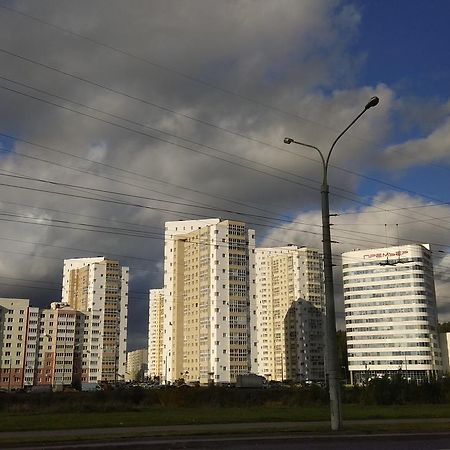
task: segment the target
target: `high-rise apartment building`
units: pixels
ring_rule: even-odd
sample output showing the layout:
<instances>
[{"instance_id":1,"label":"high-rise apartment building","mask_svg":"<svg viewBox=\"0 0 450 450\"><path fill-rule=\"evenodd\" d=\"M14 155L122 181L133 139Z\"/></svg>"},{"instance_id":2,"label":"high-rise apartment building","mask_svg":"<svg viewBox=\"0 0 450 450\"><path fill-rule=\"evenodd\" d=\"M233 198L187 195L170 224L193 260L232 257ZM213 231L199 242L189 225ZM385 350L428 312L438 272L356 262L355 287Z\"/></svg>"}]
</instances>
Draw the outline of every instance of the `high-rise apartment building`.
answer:
<instances>
[{"instance_id":1,"label":"high-rise apartment building","mask_svg":"<svg viewBox=\"0 0 450 450\"><path fill-rule=\"evenodd\" d=\"M360 250L344 253L342 257L347 341L350 376L353 383L360 383L372 377L401 373L412 379L423 379L441 372L442 365L437 328L436 300L431 252L428 245L407 245L367 250Z\"/></svg>"},{"instance_id":2,"label":"high-rise apartment building","mask_svg":"<svg viewBox=\"0 0 450 450\"><path fill-rule=\"evenodd\" d=\"M121 267L117 261L102 257L69 259L64 261L63 278L62 301L69 304L72 308L84 312L98 312L100 320L99 367L102 381L113 382L125 378L128 304L128 288L129 268Z\"/></svg>"},{"instance_id":3,"label":"high-rise apartment building","mask_svg":"<svg viewBox=\"0 0 450 450\"><path fill-rule=\"evenodd\" d=\"M133 381L137 380L139 381L143 380L147 373L148 365L148 348L142 348L127 353L127 381Z\"/></svg>"},{"instance_id":4,"label":"high-rise apartment building","mask_svg":"<svg viewBox=\"0 0 450 450\"><path fill-rule=\"evenodd\" d=\"M162 372L167 366L163 360L163 353L164 345L163 341L164 337L164 289L151 289L149 293L149 322L148 345L148 376L152 378L158 377L160 381L168 377Z\"/></svg>"},{"instance_id":5,"label":"high-rise apartment building","mask_svg":"<svg viewBox=\"0 0 450 450\"><path fill-rule=\"evenodd\" d=\"M215 219L167 222L165 231L164 300L163 378L172 382L181 377L188 381L228 383L236 381L237 375L249 372L251 363L250 331L255 322L256 315L251 314L255 302L254 281L254 231L247 229L243 222Z\"/></svg>"},{"instance_id":6,"label":"high-rise apartment building","mask_svg":"<svg viewBox=\"0 0 450 450\"><path fill-rule=\"evenodd\" d=\"M256 313L257 321L256 334L257 352L253 355L256 372L271 380L320 381L324 379L324 305L322 259L318 251L314 249L294 246L273 248L256 248Z\"/></svg>"}]
</instances>

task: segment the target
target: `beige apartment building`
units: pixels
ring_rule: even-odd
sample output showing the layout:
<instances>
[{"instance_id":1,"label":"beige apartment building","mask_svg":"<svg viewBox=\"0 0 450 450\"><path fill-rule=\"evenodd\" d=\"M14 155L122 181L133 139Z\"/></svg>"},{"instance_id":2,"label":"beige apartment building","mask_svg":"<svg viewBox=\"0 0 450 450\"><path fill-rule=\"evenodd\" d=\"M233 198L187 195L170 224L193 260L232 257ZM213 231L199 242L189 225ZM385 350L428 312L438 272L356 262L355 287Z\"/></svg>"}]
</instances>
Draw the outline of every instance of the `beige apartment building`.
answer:
<instances>
[{"instance_id":1,"label":"beige apartment building","mask_svg":"<svg viewBox=\"0 0 450 450\"><path fill-rule=\"evenodd\" d=\"M149 321L148 344L148 376L152 378L158 377L160 381L168 377L162 372L167 366L163 360L164 338L164 289L151 289L149 292Z\"/></svg>"},{"instance_id":2,"label":"beige apartment building","mask_svg":"<svg viewBox=\"0 0 450 450\"><path fill-rule=\"evenodd\" d=\"M289 246L273 248L256 248L256 312L257 322L256 333L255 372L270 380L319 381L324 379L324 299L321 256L317 250L303 247Z\"/></svg>"},{"instance_id":3,"label":"beige apartment building","mask_svg":"<svg viewBox=\"0 0 450 450\"><path fill-rule=\"evenodd\" d=\"M118 261L102 257L69 259L64 261L63 278L62 301L69 304L72 308L87 313L96 311L100 317L100 327L98 353L100 379L103 381L112 382L125 379L126 365L126 352L128 305L128 288L129 268L120 266Z\"/></svg>"},{"instance_id":4,"label":"beige apartment building","mask_svg":"<svg viewBox=\"0 0 450 450\"><path fill-rule=\"evenodd\" d=\"M237 375L251 371L251 350L250 333L255 319L251 312L254 299L254 230L248 230L243 222L215 219L167 222L165 232L164 290L163 365L162 375L165 382L172 382L182 377L189 382L200 381L203 385L210 382L225 383L235 382Z\"/></svg>"},{"instance_id":5,"label":"beige apartment building","mask_svg":"<svg viewBox=\"0 0 450 450\"><path fill-rule=\"evenodd\" d=\"M127 353L127 374L126 381L142 381L146 375L148 366L148 351L147 347L142 349L138 349Z\"/></svg>"}]
</instances>

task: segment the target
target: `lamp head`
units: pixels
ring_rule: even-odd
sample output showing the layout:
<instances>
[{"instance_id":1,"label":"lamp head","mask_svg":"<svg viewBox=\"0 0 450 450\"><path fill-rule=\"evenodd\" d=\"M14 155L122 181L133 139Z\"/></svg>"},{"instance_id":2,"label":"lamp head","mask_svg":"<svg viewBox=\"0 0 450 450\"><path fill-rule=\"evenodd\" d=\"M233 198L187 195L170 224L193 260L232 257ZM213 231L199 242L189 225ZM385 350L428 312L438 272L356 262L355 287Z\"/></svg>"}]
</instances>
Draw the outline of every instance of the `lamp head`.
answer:
<instances>
[{"instance_id":1,"label":"lamp head","mask_svg":"<svg viewBox=\"0 0 450 450\"><path fill-rule=\"evenodd\" d=\"M366 105L365 107L365 111L366 110L375 106L379 103L379 98L375 96L373 96Z\"/></svg>"},{"instance_id":2,"label":"lamp head","mask_svg":"<svg viewBox=\"0 0 450 450\"><path fill-rule=\"evenodd\" d=\"M284 143L286 144L290 144L295 141L291 138L286 137L285 139L284 137Z\"/></svg>"}]
</instances>

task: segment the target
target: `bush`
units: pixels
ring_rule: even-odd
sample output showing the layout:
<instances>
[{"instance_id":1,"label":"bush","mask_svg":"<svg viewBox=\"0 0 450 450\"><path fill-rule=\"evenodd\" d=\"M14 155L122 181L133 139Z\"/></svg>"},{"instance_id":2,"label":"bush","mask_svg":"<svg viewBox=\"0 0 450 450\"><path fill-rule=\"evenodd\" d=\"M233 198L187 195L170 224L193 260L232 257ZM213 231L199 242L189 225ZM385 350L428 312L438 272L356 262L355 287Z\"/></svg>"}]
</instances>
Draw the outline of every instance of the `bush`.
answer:
<instances>
[{"instance_id":1,"label":"bush","mask_svg":"<svg viewBox=\"0 0 450 450\"><path fill-rule=\"evenodd\" d=\"M392 378L385 377L372 379L366 386L354 386L343 389L343 401L346 403L356 403L386 405L400 405L410 403L429 403L433 404L444 403L450 403L450 378L436 379L421 383L407 380L399 374Z\"/></svg>"},{"instance_id":2,"label":"bush","mask_svg":"<svg viewBox=\"0 0 450 450\"><path fill-rule=\"evenodd\" d=\"M329 402L328 389L316 384L302 386L281 386L270 388L240 388L216 386L204 387L171 386L158 389L145 389L139 386L132 387L125 385L113 390L92 392L4 393L0 395L0 410L6 412L43 413L126 411L144 410L156 406L172 408L183 407L252 407L325 405ZM429 381L424 383L409 382L400 375L391 379L387 378L373 379L365 386L342 387L342 402L347 403L358 404L398 405L410 403L450 403L450 378Z\"/></svg>"}]
</instances>

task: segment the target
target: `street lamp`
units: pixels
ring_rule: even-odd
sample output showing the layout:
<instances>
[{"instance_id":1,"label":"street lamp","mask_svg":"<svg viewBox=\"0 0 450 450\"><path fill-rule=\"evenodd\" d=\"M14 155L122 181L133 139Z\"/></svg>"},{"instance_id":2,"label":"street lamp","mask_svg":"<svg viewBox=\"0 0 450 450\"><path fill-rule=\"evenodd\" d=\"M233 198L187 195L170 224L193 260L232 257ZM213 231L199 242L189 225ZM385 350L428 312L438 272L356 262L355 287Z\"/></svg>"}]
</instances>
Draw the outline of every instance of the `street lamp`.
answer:
<instances>
[{"instance_id":1,"label":"street lamp","mask_svg":"<svg viewBox=\"0 0 450 450\"><path fill-rule=\"evenodd\" d=\"M361 112L357 116L337 137L332 144L330 149L325 159L324 154L316 146L297 141L287 136L284 140L285 145L293 143L316 150L319 154L322 162L323 170L323 176L321 192L322 225L325 286L326 314L326 342L327 364L330 402L331 430L336 431L342 429L342 421L340 391L338 382L337 353L334 293L332 266L332 262L329 211L329 189L327 176L330 157L333 150L337 142L366 111L379 103L379 97L372 97Z\"/></svg>"}]
</instances>

